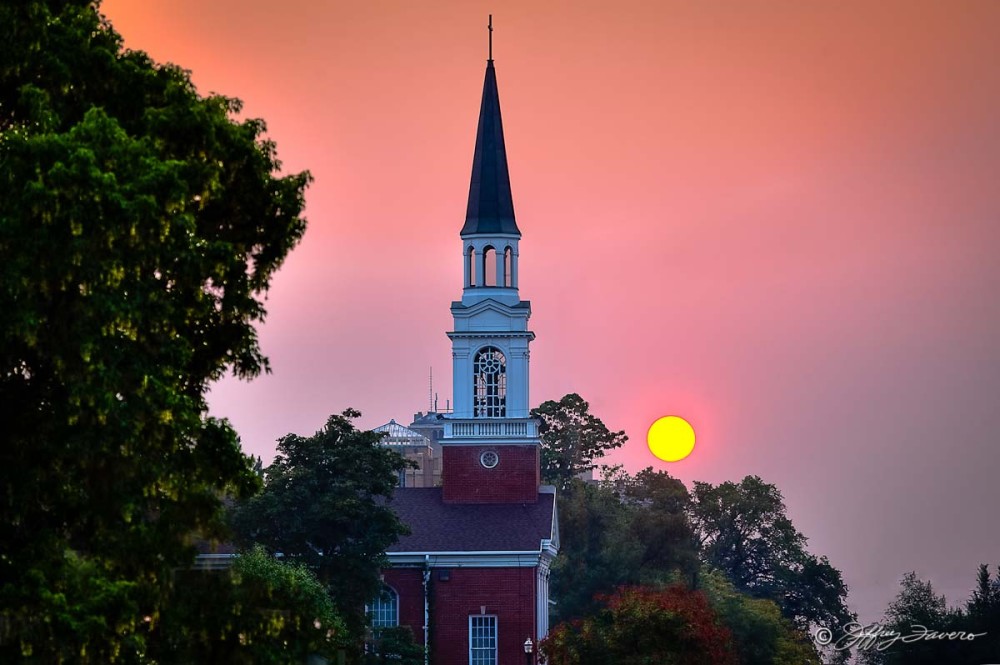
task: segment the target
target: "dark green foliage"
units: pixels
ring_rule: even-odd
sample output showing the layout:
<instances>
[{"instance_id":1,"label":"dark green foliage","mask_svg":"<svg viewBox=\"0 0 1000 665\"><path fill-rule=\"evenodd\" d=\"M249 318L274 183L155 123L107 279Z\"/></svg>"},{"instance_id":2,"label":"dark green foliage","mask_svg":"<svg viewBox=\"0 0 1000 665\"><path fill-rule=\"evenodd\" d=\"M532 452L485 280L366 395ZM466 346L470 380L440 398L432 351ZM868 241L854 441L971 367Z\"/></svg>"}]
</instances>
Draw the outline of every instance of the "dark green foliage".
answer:
<instances>
[{"instance_id":1,"label":"dark green foliage","mask_svg":"<svg viewBox=\"0 0 1000 665\"><path fill-rule=\"evenodd\" d=\"M627 534L629 541L637 546L640 552L639 567L639 577L644 583L660 578L667 571L678 571L689 579L699 567L696 538L687 513L690 497L684 484L664 471L654 471L652 467L647 467L636 475L621 488L621 495L631 514Z\"/></svg>"},{"instance_id":2,"label":"dark green foliage","mask_svg":"<svg viewBox=\"0 0 1000 665\"><path fill-rule=\"evenodd\" d=\"M965 612L958 624L959 629L975 634L986 633L985 636L977 638L971 643L963 643L963 652L968 654L970 661L985 663L995 661L1000 653L1000 566L997 566L997 574L992 576L986 564L981 564L977 572L976 586L965 608Z\"/></svg>"},{"instance_id":3,"label":"dark green foliage","mask_svg":"<svg viewBox=\"0 0 1000 665\"><path fill-rule=\"evenodd\" d=\"M589 404L576 393L566 395L557 402L547 401L531 411L531 415L540 421L539 433L542 440L541 461L541 474L544 482L552 484L561 489L567 486L570 480L582 473L597 468L595 462L610 450L621 447L628 439L623 431L611 432L602 421L589 412Z\"/></svg>"},{"instance_id":4,"label":"dark green foliage","mask_svg":"<svg viewBox=\"0 0 1000 665\"><path fill-rule=\"evenodd\" d=\"M703 571L699 576L699 589L704 592L723 623L731 632L735 650L742 665L818 665L821 661L808 634L796 628L789 619L782 616L780 608L773 601L755 598L739 592L733 586L719 571Z\"/></svg>"},{"instance_id":5,"label":"dark green foliage","mask_svg":"<svg viewBox=\"0 0 1000 665\"><path fill-rule=\"evenodd\" d=\"M730 631L724 627L703 594L674 584L661 590L641 587L621 587L613 595L599 597L600 608L592 615L584 619L557 625L541 645L541 651L549 665L726 665L738 663L732 646Z\"/></svg>"},{"instance_id":6,"label":"dark green foliage","mask_svg":"<svg viewBox=\"0 0 1000 665\"><path fill-rule=\"evenodd\" d=\"M577 648L582 627L605 611L605 596L621 585L644 585L649 590L662 589L671 585L696 583L732 637L732 651L744 665L809 665L821 662L805 631L795 626L774 602L737 591L720 571L700 570L695 537L686 516L690 500L682 483L665 473L646 468L634 477L620 475L614 483L590 484L575 480L559 496L561 551L553 570L554 622L563 621L562 632L553 640L571 651L562 651L563 656ZM598 662L612 654L600 654L557 662L577 663Z\"/></svg>"},{"instance_id":7,"label":"dark green foliage","mask_svg":"<svg viewBox=\"0 0 1000 665\"><path fill-rule=\"evenodd\" d=\"M378 444L383 434L358 431L351 421L361 415L350 408L341 415L331 416L322 430L309 438L290 434L278 441L278 455L265 472L263 492L241 504L234 512L231 523L243 541L261 543L269 550L309 565L328 588L341 615L356 639L363 636L365 602L380 590L379 570L385 565L384 552L406 529L386 504L396 486L399 472L411 464L395 452Z\"/></svg>"},{"instance_id":8,"label":"dark green foliage","mask_svg":"<svg viewBox=\"0 0 1000 665\"><path fill-rule=\"evenodd\" d=\"M861 661L867 665L928 665L940 663L978 664L995 662L1000 652L1000 585L992 578L987 565L980 565L972 595L964 607L949 608L944 596L936 593L931 582L919 579L914 571L905 574L901 582L899 593L887 609L881 625L883 631L898 633L899 640L884 635L861 652ZM938 636L926 639L933 632Z\"/></svg>"},{"instance_id":9,"label":"dark green foliage","mask_svg":"<svg viewBox=\"0 0 1000 665\"><path fill-rule=\"evenodd\" d=\"M619 477L618 482L586 483L574 478L559 495L561 553L553 567L552 596L557 602L554 612L558 619L569 619L591 614L598 606L595 594L612 592L617 586L625 584L661 584L674 579L677 571L689 577L698 566L695 538L686 516L688 497L683 484L666 473L647 468L634 477Z\"/></svg>"},{"instance_id":10,"label":"dark green foliage","mask_svg":"<svg viewBox=\"0 0 1000 665\"><path fill-rule=\"evenodd\" d=\"M223 492L248 493L257 482L229 424L208 417L205 396L209 384L230 370L247 379L266 368L253 325L265 317L261 297L274 273L304 232L303 193L309 174L278 177L274 145L260 138L265 126L259 120L233 121L239 101L217 96L199 97L185 71L122 49L122 41L89 1L31 0L0 5L0 293L0 402L8 415L0 432L0 660L7 662L26 654L38 662L113 662L141 652L147 616L155 621L173 569L188 565L193 555L186 534L213 531Z\"/></svg>"},{"instance_id":11,"label":"dark green foliage","mask_svg":"<svg viewBox=\"0 0 1000 665\"><path fill-rule=\"evenodd\" d=\"M560 553L553 566L551 597L557 602L553 608L553 621L572 619L593 614L601 606L594 598L598 593L609 593L619 585L638 581L638 569L642 554L628 535L630 519L629 509L610 488L574 480L558 496L560 540Z\"/></svg>"},{"instance_id":12,"label":"dark green foliage","mask_svg":"<svg viewBox=\"0 0 1000 665\"><path fill-rule=\"evenodd\" d=\"M785 616L793 620L800 630L817 625L824 626L838 634L855 618L846 605L847 589L838 570L831 566L825 557L819 558L805 551L806 540L786 516L782 496L775 486L765 483L757 476L748 476L739 483L726 482L716 486L695 481L690 513L700 541L702 558L710 568L721 571L740 591L776 602Z\"/></svg>"},{"instance_id":13,"label":"dark green foliage","mask_svg":"<svg viewBox=\"0 0 1000 665\"><path fill-rule=\"evenodd\" d=\"M111 662L120 654L127 660L133 660L143 651L149 626L144 619L144 612L153 604L149 591L143 588L140 582L114 578L101 568L94 557L82 557L67 549L62 565L44 570L39 565L17 584L12 582L3 591L5 602L34 591L39 596L21 604L44 613L40 617L16 614L6 610L1 620L7 624L0 631L0 662L16 662L37 663Z\"/></svg>"},{"instance_id":14,"label":"dark green foliage","mask_svg":"<svg viewBox=\"0 0 1000 665\"><path fill-rule=\"evenodd\" d=\"M346 631L328 594L313 572L302 564L276 560L259 546L237 557L231 569L222 571L185 571L178 573L174 591L153 633L147 658L150 663L218 663L256 665L302 665L310 654L325 657L334 662L339 648L347 646Z\"/></svg>"},{"instance_id":15,"label":"dark green foliage","mask_svg":"<svg viewBox=\"0 0 1000 665\"><path fill-rule=\"evenodd\" d=\"M576 644L582 626L604 613L606 596L622 585L642 585L650 591L680 584L705 591L712 607L732 633L733 653L746 665L819 663L820 658L807 632L809 626L825 625L836 631L854 618L846 606L846 589L839 572L826 561L805 551L806 538L788 520L781 495L776 488L754 477L717 486L696 482L694 494L668 473L648 468L633 476L613 467L600 482L585 482L575 477L578 472L593 467L593 460L615 445L580 445L580 440L624 441L624 433L612 434L589 410L579 395L567 395L560 403L548 402L532 413L545 419L542 453L549 481L562 485L557 499L560 521L560 554L552 568L553 622L563 622L562 631L549 648L559 642L566 663L585 663L582 656L567 645ZM847 652L829 654L834 661L845 659ZM581 430L603 434L582 436Z\"/></svg>"},{"instance_id":16,"label":"dark green foliage","mask_svg":"<svg viewBox=\"0 0 1000 665\"><path fill-rule=\"evenodd\" d=\"M909 572L902 578L900 591L887 610L881 627L890 631L896 631L901 635L910 635L916 625L939 631L952 630L958 617L947 606L945 597L934 592L931 583L920 580L914 572ZM920 642L909 644L901 642L892 644L882 637L858 651L863 662L872 665L928 665L947 662L961 662L953 659L956 645L949 642L934 641L929 643Z\"/></svg>"},{"instance_id":17,"label":"dark green foliage","mask_svg":"<svg viewBox=\"0 0 1000 665\"><path fill-rule=\"evenodd\" d=\"M967 610L970 617L977 619L987 619L994 616L1000 621L1000 577L993 578L986 564L980 564L977 571L976 586L967 605ZM1000 565L997 570L1000 571Z\"/></svg>"},{"instance_id":18,"label":"dark green foliage","mask_svg":"<svg viewBox=\"0 0 1000 665\"><path fill-rule=\"evenodd\" d=\"M738 588L746 590L761 590L766 594L776 582L782 568L790 566L805 545L806 538L797 531L785 514L785 508L780 492L772 485L765 483L758 477L748 477L739 483L726 482L717 486L695 481L691 514L698 531L704 557L711 566L724 572Z\"/></svg>"},{"instance_id":19,"label":"dark green foliage","mask_svg":"<svg viewBox=\"0 0 1000 665\"><path fill-rule=\"evenodd\" d=\"M413 634L409 627L402 626L383 628L369 641L369 649L362 660L363 665L424 665L424 647L416 642Z\"/></svg>"}]
</instances>

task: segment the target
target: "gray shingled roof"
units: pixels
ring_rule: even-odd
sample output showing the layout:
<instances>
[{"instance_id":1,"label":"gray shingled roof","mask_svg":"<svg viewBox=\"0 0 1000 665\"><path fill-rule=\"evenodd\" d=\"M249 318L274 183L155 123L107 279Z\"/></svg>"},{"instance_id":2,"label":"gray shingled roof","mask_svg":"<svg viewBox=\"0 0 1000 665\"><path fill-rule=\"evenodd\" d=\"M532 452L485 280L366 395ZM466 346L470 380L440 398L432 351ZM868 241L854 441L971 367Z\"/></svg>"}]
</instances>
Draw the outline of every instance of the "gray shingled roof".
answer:
<instances>
[{"instance_id":1,"label":"gray shingled roof","mask_svg":"<svg viewBox=\"0 0 1000 665\"><path fill-rule=\"evenodd\" d=\"M445 504L441 498L441 487L431 488L397 488L390 506L412 531L411 535L401 537L399 541L388 548L387 552L462 552L485 551L538 551L542 540L551 538L554 493L540 493L537 502L532 504Z\"/></svg>"},{"instance_id":2,"label":"gray shingled roof","mask_svg":"<svg viewBox=\"0 0 1000 665\"><path fill-rule=\"evenodd\" d=\"M487 65L475 149L466 220L461 233L462 237L473 234L520 234L515 219L502 124L496 77L493 61L489 60Z\"/></svg>"}]
</instances>

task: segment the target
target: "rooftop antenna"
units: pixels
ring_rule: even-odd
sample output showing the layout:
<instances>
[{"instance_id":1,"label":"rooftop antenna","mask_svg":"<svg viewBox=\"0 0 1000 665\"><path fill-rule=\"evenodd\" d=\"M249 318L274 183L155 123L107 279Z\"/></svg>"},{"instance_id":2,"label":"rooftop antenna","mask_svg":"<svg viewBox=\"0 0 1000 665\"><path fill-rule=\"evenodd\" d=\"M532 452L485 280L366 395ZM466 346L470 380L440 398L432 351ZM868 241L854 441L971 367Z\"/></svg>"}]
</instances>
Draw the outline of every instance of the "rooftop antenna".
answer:
<instances>
[{"instance_id":1,"label":"rooftop antenna","mask_svg":"<svg viewBox=\"0 0 1000 665\"><path fill-rule=\"evenodd\" d=\"M433 383L433 369L434 368L430 367L429 374L429 391L428 395L429 401L429 411L433 411L434 402Z\"/></svg>"},{"instance_id":2,"label":"rooftop antenna","mask_svg":"<svg viewBox=\"0 0 1000 665\"><path fill-rule=\"evenodd\" d=\"M489 17L488 32L489 30L489 60L491 63L493 59L492 56L492 34L493 30L492 23L492 14L490 14Z\"/></svg>"}]
</instances>

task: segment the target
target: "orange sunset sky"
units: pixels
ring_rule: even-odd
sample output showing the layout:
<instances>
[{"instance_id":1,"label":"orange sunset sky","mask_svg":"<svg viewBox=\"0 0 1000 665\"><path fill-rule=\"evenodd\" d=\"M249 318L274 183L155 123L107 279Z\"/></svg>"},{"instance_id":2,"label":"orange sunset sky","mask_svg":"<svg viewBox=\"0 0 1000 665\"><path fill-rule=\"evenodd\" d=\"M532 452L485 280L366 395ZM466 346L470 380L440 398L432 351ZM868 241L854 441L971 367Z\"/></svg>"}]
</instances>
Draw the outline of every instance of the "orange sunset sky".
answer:
<instances>
[{"instance_id":1,"label":"orange sunset sky","mask_svg":"<svg viewBox=\"0 0 1000 665\"><path fill-rule=\"evenodd\" d=\"M212 391L212 413L232 419L248 452L270 459L279 435L313 433L331 413L356 406L368 428L427 409L429 367L441 407L450 396L449 302L461 296L461 242L487 45L486 14L494 14L494 50L521 247L520 293L533 304L532 403L578 391L607 424L632 438L615 460L633 471L653 464L686 481L722 482L755 473L782 489L793 521L845 576L861 619L878 619L903 573L914 568L954 603L968 598L977 564L1000 562L1000 481L1000 259L1000 2L836 2L778 1L591 2L143 0L104 0L103 9L129 46L190 69L200 90L243 98L246 116L265 118L287 171L311 170L316 179L307 194L309 231L273 282L260 341L274 372L249 384L226 379ZM665 413L683 415L700 436L692 457L676 465L659 464L644 445L645 428Z\"/></svg>"}]
</instances>

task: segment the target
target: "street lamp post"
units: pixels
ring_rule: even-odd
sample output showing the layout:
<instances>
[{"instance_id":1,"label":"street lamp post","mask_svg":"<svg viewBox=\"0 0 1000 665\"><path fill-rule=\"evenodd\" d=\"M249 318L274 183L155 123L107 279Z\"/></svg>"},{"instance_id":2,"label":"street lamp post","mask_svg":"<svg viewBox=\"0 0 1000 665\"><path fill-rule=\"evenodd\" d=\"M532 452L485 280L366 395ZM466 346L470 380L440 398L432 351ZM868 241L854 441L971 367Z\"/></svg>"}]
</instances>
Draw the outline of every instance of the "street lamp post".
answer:
<instances>
[{"instance_id":1,"label":"street lamp post","mask_svg":"<svg viewBox=\"0 0 1000 665\"><path fill-rule=\"evenodd\" d=\"M532 656L534 644L529 636L525 641L523 645L524 650L525 654L525 661L526 665L532 665Z\"/></svg>"}]
</instances>

